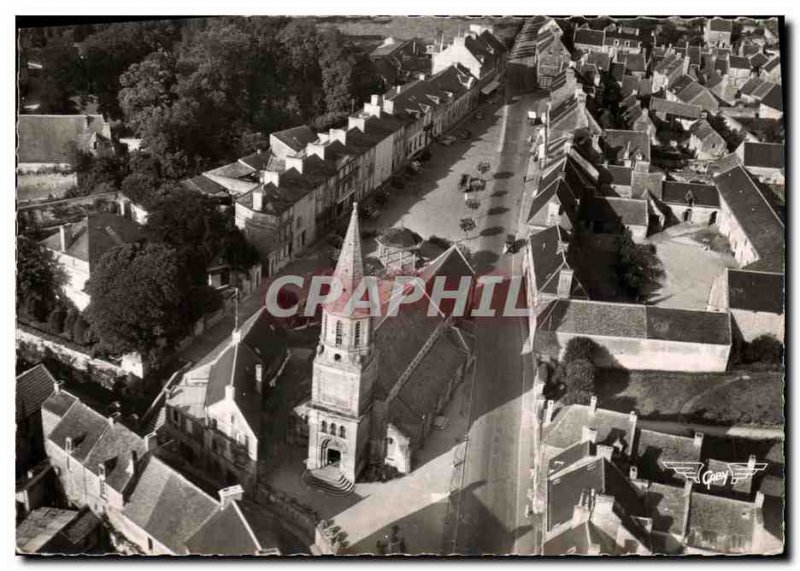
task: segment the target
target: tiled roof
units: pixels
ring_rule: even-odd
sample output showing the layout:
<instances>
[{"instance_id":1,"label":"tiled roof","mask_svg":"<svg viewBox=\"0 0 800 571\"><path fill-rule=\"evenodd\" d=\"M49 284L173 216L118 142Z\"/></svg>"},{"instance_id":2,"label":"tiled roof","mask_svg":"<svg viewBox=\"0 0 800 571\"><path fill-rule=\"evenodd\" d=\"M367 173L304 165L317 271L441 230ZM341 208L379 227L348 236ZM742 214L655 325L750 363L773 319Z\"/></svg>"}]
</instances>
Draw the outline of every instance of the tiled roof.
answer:
<instances>
[{"instance_id":1,"label":"tiled roof","mask_svg":"<svg viewBox=\"0 0 800 571\"><path fill-rule=\"evenodd\" d=\"M181 184L188 189L210 196L217 197L225 197L229 195L225 187L203 175L199 175L192 178L181 181Z\"/></svg>"},{"instance_id":2,"label":"tiled roof","mask_svg":"<svg viewBox=\"0 0 800 571\"><path fill-rule=\"evenodd\" d=\"M729 19L725 19L716 17L709 20L709 26L712 31L727 32L732 32L733 28L733 21Z\"/></svg>"},{"instance_id":3,"label":"tiled roof","mask_svg":"<svg viewBox=\"0 0 800 571\"><path fill-rule=\"evenodd\" d=\"M471 276L476 273L457 246L453 245L435 259L420 270L420 276L427 284L432 279L438 276L443 276L450 279L459 279L464 276Z\"/></svg>"},{"instance_id":4,"label":"tiled roof","mask_svg":"<svg viewBox=\"0 0 800 571\"><path fill-rule=\"evenodd\" d=\"M778 55L769 60L766 64L763 65L762 70L767 71L765 72L770 72L780 64L780 56Z\"/></svg>"},{"instance_id":5,"label":"tiled roof","mask_svg":"<svg viewBox=\"0 0 800 571\"><path fill-rule=\"evenodd\" d=\"M618 446L628 447L633 436L632 431L633 425L629 414L598 408L592 410L590 406L575 404L559 409L556 413L551 424L545 430L543 438L546 444L555 448L563 450L573 446L582 439L582 432L584 427L594 428L597 433L596 443L611 446Z\"/></svg>"},{"instance_id":6,"label":"tiled roof","mask_svg":"<svg viewBox=\"0 0 800 571\"><path fill-rule=\"evenodd\" d=\"M16 547L21 553L30 554L38 553L78 516L78 511L59 509L51 507L41 507L32 511L16 528Z\"/></svg>"},{"instance_id":7,"label":"tiled roof","mask_svg":"<svg viewBox=\"0 0 800 571\"><path fill-rule=\"evenodd\" d=\"M653 531L678 535L683 533L683 522L689 506L689 496L685 492L684 487L652 482L648 487L645 494L645 501L650 516L653 520Z\"/></svg>"},{"instance_id":8,"label":"tiled roof","mask_svg":"<svg viewBox=\"0 0 800 571\"><path fill-rule=\"evenodd\" d=\"M18 141L18 159L20 163L69 163L70 155L69 148L75 144L80 150L85 150L90 137L95 134L110 140L110 125L106 123L101 115L19 115L17 127Z\"/></svg>"},{"instance_id":9,"label":"tiled roof","mask_svg":"<svg viewBox=\"0 0 800 571\"><path fill-rule=\"evenodd\" d=\"M740 92L745 95L750 95L759 86L764 83L763 79L756 77L752 77L740 88Z\"/></svg>"},{"instance_id":10,"label":"tiled roof","mask_svg":"<svg viewBox=\"0 0 800 571\"><path fill-rule=\"evenodd\" d=\"M231 502L225 507L214 512L196 533L186 540L186 547L189 553L229 556L242 555L252 555L258 553L261 548L249 524L241 512L236 502Z\"/></svg>"},{"instance_id":11,"label":"tiled roof","mask_svg":"<svg viewBox=\"0 0 800 571\"><path fill-rule=\"evenodd\" d=\"M176 554L187 554L189 551L186 544L219 509L219 504L200 489L156 457L151 455L145 459L141 475L128 502L124 507L123 514L144 531ZM194 549L199 548L195 542Z\"/></svg>"},{"instance_id":12,"label":"tiled roof","mask_svg":"<svg viewBox=\"0 0 800 571\"><path fill-rule=\"evenodd\" d=\"M764 270L783 271L784 226L769 204L758 186L742 166L737 166L713 177L722 198L750 241L761 260Z\"/></svg>"},{"instance_id":13,"label":"tiled roof","mask_svg":"<svg viewBox=\"0 0 800 571\"><path fill-rule=\"evenodd\" d=\"M688 204L688 194L690 191L693 198L693 204L700 206L715 207L719 207L719 195L716 186L712 185L671 181L664 181L662 188L662 199L664 203Z\"/></svg>"},{"instance_id":14,"label":"tiled roof","mask_svg":"<svg viewBox=\"0 0 800 571\"><path fill-rule=\"evenodd\" d=\"M47 400L43 403L42 408L59 417L63 417L67 412L78 400L77 398L67 392L67 391L62 390L56 393L51 393Z\"/></svg>"},{"instance_id":15,"label":"tiled roof","mask_svg":"<svg viewBox=\"0 0 800 571\"><path fill-rule=\"evenodd\" d=\"M700 493L693 491L690 500L687 542L691 545L699 547L705 547L698 537L702 534L715 538L712 542L718 550L727 551L731 546L729 542L732 536L739 536L744 543L742 547L748 551L752 541L756 523L756 515L759 510L753 503L712 495Z\"/></svg>"},{"instance_id":16,"label":"tiled roof","mask_svg":"<svg viewBox=\"0 0 800 571\"><path fill-rule=\"evenodd\" d=\"M297 153L305 149L306 145L317 140L317 134L305 124L300 126L294 127L281 131L271 133L270 136L274 137Z\"/></svg>"},{"instance_id":17,"label":"tiled roof","mask_svg":"<svg viewBox=\"0 0 800 571\"><path fill-rule=\"evenodd\" d=\"M41 409L43 404L54 391L55 379L51 374L44 364L39 364L17 376L16 381L16 418L17 422L37 412Z\"/></svg>"},{"instance_id":18,"label":"tiled roof","mask_svg":"<svg viewBox=\"0 0 800 571\"><path fill-rule=\"evenodd\" d=\"M751 67L751 63L748 58L739 56L731 55L729 59L731 69L740 69L749 70Z\"/></svg>"},{"instance_id":19,"label":"tiled roof","mask_svg":"<svg viewBox=\"0 0 800 571\"><path fill-rule=\"evenodd\" d=\"M681 117L695 119L699 119L703 110L701 106L686 103L679 101L670 101L662 98L652 97L650 101L650 110L653 112L660 112L670 114Z\"/></svg>"},{"instance_id":20,"label":"tiled roof","mask_svg":"<svg viewBox=\"0 0 800 571\"><path fill-rule=\"evenodd\" d=\"M731 340L729 315L725 313L698 311L647 306L647 338L652 339L722 345L729 345Z\"/></svg>"},{"instance_id":21,"label":"tiled roof","mask_svg":"<svg viewBox=\"0 0 800 571\"><path fill-rule=\"evenodd\" d=\"M638 468L639 477L644 479L671 482L679 482L674 471L665 468L662 462L677 461L701 461L701 447L695 445L693 437L684 436L654 431L646 429L641 429L637 432L634 450L635 463Z\"/></svg>"},{"instance_id":22,"label":"tiled roof","mask_svg":"<svg viewBox=\"0 0 800 571\"><path fill-rule=\"evenodd\" d=\"M731 309L782 314L784 313L784 275L779 273L758 272L728 269L728 304Z\"/></svg>"},{"instance_id":23,"label":"tiled roof","mask_svg":"<svg viewBox=\"0 0 800 571\"><path fill-rule=\"evenodd\" d=\"M598 46L602 46L605 36L605 32L601 30L593 30L586 28L582 28L575 31L574 40L575 45L580 44Z\"/></svg>"},{"instance_id":24,"label":"tiled roof","mask_svg":"<svg viewBox=\"0 0 800 571\"><path fill-rule=\"evenodd\" d=\"M621 160L627 149L630 159L635 158L636 153L640 152L644 160L649 161L651 156L650 151L650 140L647 132L624 130L619 130L607 129L604 133L604 137L603 146L607 157L617 161Z\"/></svg>"},{"instance_id":25,"label":"tiled roof","mask_svg":"<svg viewBox=\"0 0 800 571\"><path fill-rule=\"evenodd\" d=\"M767 143L744 141L744 167L757 167L779 169L783 169L785 156L784 145L781 143Z\"/></svg>"},{"instance_id":26,"label":"tiled roof","mask_svg":"<svg viewBox=\"0 0 800 571\"><path fill-rule=\"evenodd\" d=\"M643 226L647 226L648 220L647 201L642 199L635 199L611 197L599 197L590 199L585 202L585 215L588 220L602 222L617 222L624 225Z\"/></svg>"},{"instance_id":27,"label":"tiled roof","mask_svg":"<svg viewBox=\"0 0 800 571\"><path fill-rule=\"evenodd\" d=\"M88 262L90 266L96 263L103 254L118 246L143 240L145 236L143 228L133 221L108 212L95 212L78 222L69 224L72 237L66 248L66 254L83 261ZM52 251L61 251L60 233L57 232L42 241L43 245Z\"/></svg>"},{"instance_id":28,"label":"tiled roof","mask_svg":"<svg viewBox=\"0 0 800 571\"><path fill-rule=\"evenodd\" d=\"M730 326L728 314L710 312L663 308L631 304L598 302L579 300L556 300L540 317L540 329L590 336L594 335L601 336L647 339L658 339L667 341L730 345Z\"/></svg>"}]
</instances>

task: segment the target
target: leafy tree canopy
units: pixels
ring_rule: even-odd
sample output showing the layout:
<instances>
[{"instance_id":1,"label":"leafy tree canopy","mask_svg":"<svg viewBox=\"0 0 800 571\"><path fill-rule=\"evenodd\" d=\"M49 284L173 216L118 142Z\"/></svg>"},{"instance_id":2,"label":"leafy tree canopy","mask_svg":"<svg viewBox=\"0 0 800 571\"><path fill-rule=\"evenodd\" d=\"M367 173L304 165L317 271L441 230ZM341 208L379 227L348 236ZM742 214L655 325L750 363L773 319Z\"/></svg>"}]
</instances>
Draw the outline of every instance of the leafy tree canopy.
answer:
<instances>
[{"instance_id":1,"label":"leafy tree canopy","mask_svg":"<svg viewBox=\"0 0 800 571\"><path fill-rule=\"evenodd\" d=\"M44 321L57 304L57 299L60 289L66 281L66 277L52 253L35 241L25 236L19 236L17 240L16 306L18 312L23 312L29 317L38 321Z\"/></svg>"}]
</instances>

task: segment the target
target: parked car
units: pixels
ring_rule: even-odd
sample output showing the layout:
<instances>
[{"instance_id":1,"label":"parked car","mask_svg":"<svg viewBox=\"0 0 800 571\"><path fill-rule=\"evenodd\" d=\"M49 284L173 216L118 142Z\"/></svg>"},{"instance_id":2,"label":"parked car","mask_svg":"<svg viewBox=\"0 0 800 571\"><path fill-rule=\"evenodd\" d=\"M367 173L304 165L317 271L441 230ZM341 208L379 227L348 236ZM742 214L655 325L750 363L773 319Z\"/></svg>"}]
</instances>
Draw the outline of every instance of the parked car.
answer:
<instances>
[{"instance_id":1,"label":"parked car","mask_svg":"<svg viewBox=\"0 0 800 571\"><path fill-rule=\"evenodd\" d=\"M458 188L463 192L468 192L471 190L470 185L471 179L471 175L468 173L463 173L460 178Z\"/></svg>"}]
</instances>

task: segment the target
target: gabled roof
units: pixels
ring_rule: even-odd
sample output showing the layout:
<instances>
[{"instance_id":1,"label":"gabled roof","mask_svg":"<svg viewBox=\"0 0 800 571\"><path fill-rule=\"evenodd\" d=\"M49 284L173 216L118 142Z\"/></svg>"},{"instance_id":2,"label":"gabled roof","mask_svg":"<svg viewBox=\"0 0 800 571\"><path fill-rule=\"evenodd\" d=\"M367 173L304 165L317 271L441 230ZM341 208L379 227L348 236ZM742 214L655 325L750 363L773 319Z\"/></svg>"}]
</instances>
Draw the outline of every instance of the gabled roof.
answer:
<instances>
[{"instance_id":1,"label":"gabled roof","mask_svg":"<svg viewBox=\"0 0 800 571\"><path fill-rule=\"evenodd\" d=\"M22 420L41 410L43 404L53 392L55 387L55 379L44 364L39 364L16 376L16 419L18 423Z\"/></svg>"},{"instance_id":2,"label":"gabled roof","mask_svg":"<svg viewBox=\"0 0 800 571\"><path fill-rule=\"evenodd\" d=\"M586 28L580 28L575 30L574 39L574 44L590 45L593 46L602 47L604 42L605 32L601 30L594 30Z\"/></svg>"},{"instance_id":3,"label":"gabled roof","mask_svg":"<svg viewBox=\"0 0 800 571\"><path fill-rule=\"evenodd\" d=\"M650 161L650 139L647 133L642 131L622 130L606 129L604 133L603 146L606 155L609 160L620 161L623 159L623 155L627 152L629 159L635 159L637 152L641 153L641 158L646 161Z\"/></svg>"},{"instance_id":4,"label":"gabled roof","mask_svg":"<svg viewBox=\"0 0 800 571\"><path fill-rule=\"evenodd\" d=\"M774 69L780 65L780 57L781 56L777 55L771 59L766 63L762 66L762 70L766 72L770 72Z\"/></svg>"},{"instance_id":5,"label":"gabled roof","mask_svg":"<svg viewBox=\"0 0 800 571\"><path fill-rule=\"evenodd\" d=\"M728 293L728 306L732 309L779 314L784 314L784 298L785 294L784 275L780 273L763 272L729 269L727 271Z\"/></svg>"},{"instance_id":6,"label":"gabled roof","mask_svg":"<svg viewBox=\"0 0 800 571\"><path fill-rule=\"evenodd\" d=\"M756 88L766 82L758 77L752 77L740 88L740 92L744 95L750 95L754 92Z\"/></svg>"},{"instance_id":7,"label":"gabled roof","mask_svg":"<svg viewBox=\"0 0 800 571\"><path fill-rule=\"evenodd\" d=\"M573 270L567 260L566 252L569 242L569 237L566 231L559 226L552 226L541 231L533 233L529 238L529 246L533 264L533 272L536 290L540 293L558 294L558 277L561 270ZM579 281L578 276L574 275L571 284L570 296L587 298L586 290Z\"/></svg>"},{"instance_id":8,"label":"gabled roof","mask_svg":"<svg viewBox=\"0 0 800 571\"><path fill-rule=\"evenodd\" d=\"M176 554L256 554L259 549L258 543L238 510L221 509L219 502L208 495L157 457L150 455L143 462L142 472L134 490L122 513L144 531ZM222 532L220 525L225 526Z\"/></svg>"},{"instance_id":9,"label":"gabled roof","mask_svg":"<svg viewBox=\"0 0 800 571\"><path fill-rule=\"evenodd\" d=\"M701 106L686 103L679 101L672 101L662 98L652 97L650 101L650 110L653 112L660 112L690 119L699 119L703 110Z\"/></svg>"},{"instance_id":10,"label":"gabled roof","mask_svg":"<svg viewBox=\"0 0 800 571\"><path fill-rule=\"evenodd\" d=\"M738 536L742 542L739 549L750 552L756 525L757 515L761 510L754 503L701 493L693 490L690 501L687 535L687 544L701 548L706 547L705 537L711 539L715 549L725 552L734 547L731 541L732 536Z\"/></svg>"},{"instance_id":11,"label":"gabled roof","mask_svg":"<svg viewBox=\"0 0 800 571\"><path fill-rule=\"evenodd\" d=\"M749 59L745 57L731 55L729 59L730 65L730 69L736 69L751 70L751 63Z\"/></svg>"},{"instance_id":12,"label":"gabled roof","mask_svg":"<svg viewBox=\"0 0 800 571\"><path fill-rule=\"evenodd\" d=\"M136 223L123 217L107 212L96 212L90 214L82 220L68 225L71 237L66 249L66 254L93 265L98 261L103 254L118 246L143 240L146 236L143 228ZM61 252L61 244L60 233L56 232L41 242L49 249L57 252Z\"/></svg>"},{"instance_id":13,"label":"gabled roof","mask_svg":"<svg viewBox=\"0 0 800 571\"><path fill-rule=\"evenodd\" d=\"M229 196L227 189L219 183L212 180L203 174L181 181L182 186L190 190L192 190L211 197L225 197Z\"/></svg>"},{"instance_id":14,"label":"gabled roof","mask_svg":"<svg viewBox=\"0 0 800 571\"><path fill-rule=\"evenodd\" d=\"M592 197L585 202L585 215L588 220L602 222L617 222L626 226L647 226L648 220L647 201L642 199L634 199L614 197Z\"/></svg>"},{"instance_id":15,"label":"gabled roof","mask_svg":"<svg viewBox=\"0 0 800 571\"><path fill-rule=\"evenodd\" d=\"M84 151L88 151L88 144L92 136L96 135L106 139L111 137L110 126L101 115L24 115L18 115L17 129L18 141L17 155L19 163L68 163L70 159L70 149L73 145Z\"/></svg>"},{"instance_id":16,"label":"gabled roof","mask_svg":"<svg viewBox=\"0 0 800 571\"><path fill-rule=\"evenodd\" d=\"M597 433L596 443L611 446L628 446L634 436L631 415L610 410L590 407L586 405L574 404L557 410L552 422L545 430L543 437L545 444L554 448L564 450L581 441L584 427L593 428Z\"/></svg>"},{"instance_id":17,"label":"gabled roof","mask_svg":"<svg viewBox=\"0 0 800 571\"><path fill-rule=\"evenodd\" d=\"M716 17L711 19L708 23L709 28L713 31L724 32L732 32L733 28L733 20Z\"/></svg>"},{"instance_id":18,"label":"gabled roof","mask_svg":"<svg viewBox=\"0 0 800 571\"><path fill-rule=\"evenodd\" d=\"M673 461L701 461L701 446L697 446L693 437L654 431L642 428L638 430L635 440L634 451L634 462L638 469L639 478L669 482L680 482L674 471L665 467L663 463Z\"/></svg>"},{"instance_id":19,"label":"gabled roof","mask_svg":"<svg viewBox=\"0 0 800 571\"><path fill-rule=\"evenodd\" d=\"M721 196L747 237L759 257L759 269L783 272L784 225L769 204L758 186L743 167L739 165L715 176L714 181Z\"/></svg>"},{"instance_id":20,"label":"gabled roof","mask_svg":"<svg viewBox=\"0 0 800 571\"><path fill-rule=\"evenodd\" d=\"M290 148L296 153L298 153L305 149L306 145L317 140L317 134L306 125L301 125L295 127L271 133L269 137L274 137L279 141Z\"/></svg>"}]
</instances>

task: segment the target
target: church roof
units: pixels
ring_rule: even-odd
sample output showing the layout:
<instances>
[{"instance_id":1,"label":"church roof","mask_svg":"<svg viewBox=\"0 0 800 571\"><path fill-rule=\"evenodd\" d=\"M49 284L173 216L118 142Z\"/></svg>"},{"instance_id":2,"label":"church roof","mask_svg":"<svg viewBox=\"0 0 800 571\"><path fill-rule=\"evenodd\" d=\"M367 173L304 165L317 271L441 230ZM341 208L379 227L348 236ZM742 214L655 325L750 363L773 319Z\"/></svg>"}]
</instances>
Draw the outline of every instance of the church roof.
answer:
<instances>
[{"instance_id":1,"label":"church roof","mask_svg":"<svg viewBox=\"0 0 800 571\"><path fill-rule=\"evenodd\" d=\"M335 301L326 305L326 311L335 314L347 313L351 317L364 317L368 315L368 309L355 309L351 312L347 306L350 298L362 280L364 273L358 217L358 204L354 202L350 222L343 243L335 271L334 276L342 287L342 292Z\"/></svg>"}]
</instances>

